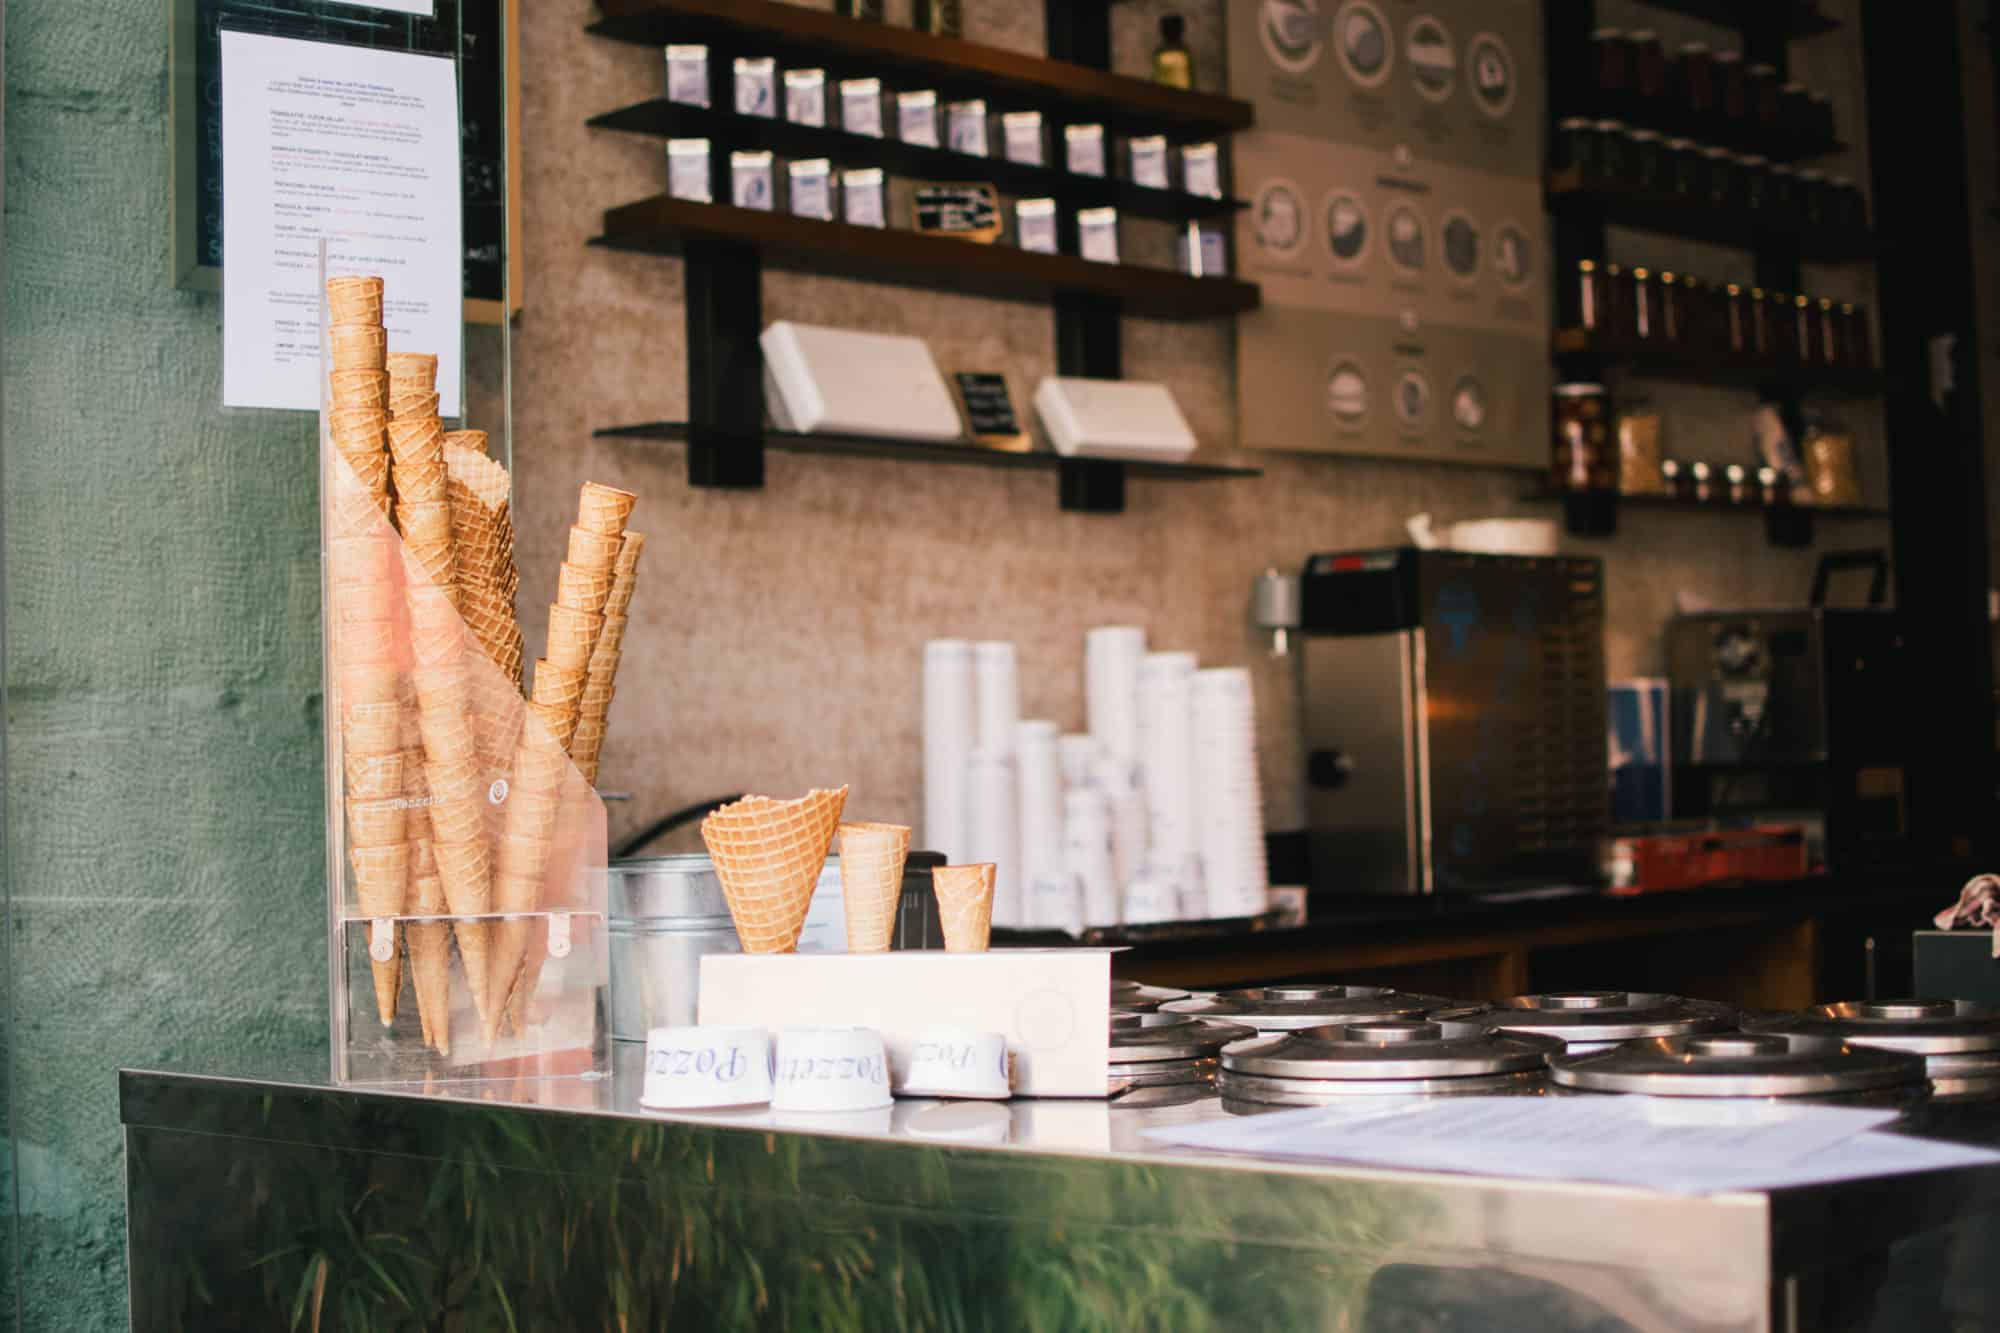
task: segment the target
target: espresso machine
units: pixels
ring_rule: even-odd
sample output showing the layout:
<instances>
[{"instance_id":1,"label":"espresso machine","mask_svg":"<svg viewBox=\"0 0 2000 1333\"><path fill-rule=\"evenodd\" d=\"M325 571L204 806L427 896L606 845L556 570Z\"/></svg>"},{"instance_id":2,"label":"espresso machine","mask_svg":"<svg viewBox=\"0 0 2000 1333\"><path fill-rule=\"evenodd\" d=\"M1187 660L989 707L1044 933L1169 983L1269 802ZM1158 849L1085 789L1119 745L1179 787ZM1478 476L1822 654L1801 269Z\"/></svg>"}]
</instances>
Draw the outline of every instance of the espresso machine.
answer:
<instances>
[{"instance_id":1,"label":"espresso machine","mask_svg":"<svg viewBox=\"0 0 2000 1333\"><path fill-rule=\"evenodd\" d=\"M1803 607L1709 612L1675 617L1666 629L1668 673L1672 689L1674 813L1676 817L1803 824L1818 862L1837 869L1894 866L1905 848L1905 706L1912 686L1898 618L1885 604L1889 563L1880 550L1828 554L1820 562L1809 605ZM1827 607L1829 577L1845 568L1872 572L1867 607Z\"/></svg>"},{"instance_id":2,"label":"espresso machine","mask_svg":"<svg viewBox=\"0 0 2000 1333\"><path fill-rule=\"evenodd\" d=\"M1593 558L1502 556L1408 547L1312 556L1301 577L1299 627L1312 888L1317 893L1469 894L1601 881L1601 847L1609 826L1602 566Z\"/></svg>"}]
</instances>

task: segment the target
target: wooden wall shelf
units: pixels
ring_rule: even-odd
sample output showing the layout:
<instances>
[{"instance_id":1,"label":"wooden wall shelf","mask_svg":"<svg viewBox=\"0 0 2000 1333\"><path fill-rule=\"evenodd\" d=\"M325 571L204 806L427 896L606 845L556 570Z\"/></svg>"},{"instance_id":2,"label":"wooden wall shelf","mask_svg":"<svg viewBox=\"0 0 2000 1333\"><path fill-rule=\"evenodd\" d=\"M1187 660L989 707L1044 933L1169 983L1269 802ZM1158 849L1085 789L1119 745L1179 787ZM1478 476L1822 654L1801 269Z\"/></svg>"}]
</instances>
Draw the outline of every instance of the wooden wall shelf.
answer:
<instances>
[{"instance_id":1,"label":"wooden wall shelf","mask_svg":"<svg viewBox=\"0 0 2000 1333\"><path fill-rule=\"evenodd\" d=\"M1674 195L1644 192L1587 180L1573 168L1551 174L1547 187L1549 205L1558 216L1595 217L1604 223L1754 251L1772 248L1795 250L1803 261L1821 263L1865 262L1873 258L1875 247L1871 234L1852 234L1828 229L1772 226L1747 213L1725 212Z\"/></svg>"},{"instance_id":2,"label":"wooden wall shelf","mask_svg":"<svg viewBox=\"0 0 2000 1333\"><path fill-rule=\"evenodd\" d=\"M1818 0L1644 0L1652 7L1728 27L1740 27L1750 23L1772 23L1783 36L1790 39L1808 38L1837 30L1842 24L1821 10Z\"/></svg>"},{"instance_id":3,"label":"wooden wall shelf","mask_svg":"<svg viewBox=\"0 0 2000 1333\"><path fill-rule=\"evenodd\" d=\"M1723 360L1705 347L1600 342L1589 329L1565 328L1555 334L1551 347L1556 357L1585 359L1604 369L1622 370L1638 376L1674 380L1679 382L1798 393L1819 392L1854 397L1878 397L1886 390L1886 378L1882 371L1802 366L1760 366Z\"/></svg>"},{"instance_id":4,"label":"wooden wall shelf","mask_svg":"<svg viewBox=\"0 0 2000 1333\"><path fill-rule=\"evenodd\" d=\"M1073 256L1037 254L1002 244L985 244L903 230L870 228L658 196L606 212L603 233L592 244L647 253L678 254L688 242L711 242L755 250L767 265L815 273L832 273L876 281L1035 301L1071 294L1113 299L1127 312L1176 319L1212 318L1254 309L1261 303L1257 286L1230 278L1197 278L1167 270L1087 261Z\"/></svg>"},{"instance_id":5,"label":"wooden wall shelf","mask_svg":"<svg viewBox=\"0 0 2000 1333\"><path fill-rule=\"evenodd\" d=\"M881 76L892 89L931 88L943 98L986 97L996 110L1040 109L1069 122L1099 121L1120 132L1163 133L1185 140L1225 134L1250 127L1255 116L1249 103L1215 95L1181 90L1078 65L764 0L599 0L604 18L589 30L603 36L657 48L669 42L705 42L725 53L776 57L781 65L827 66L830 77Z\"/></svg>"},{"instance_id":6,"label":"wooden wall shelf","mask_svg":"<svg viewBox=\"0 0 2000 1333\"><path fill-rule=\"evenodd\" d=\"M777 118L739 114L731 109L705 108L656 99L593 117L589 125L666 137L707 137L717 151L766 149L786 159L826 157L836 165L877 165L892 174L918 179L988 183L1017 196L1053 198L1067 210L1104 206L1116 207L1122 215L1177 222L1228 216L1247 206L1244 201L1141 186L1126 180L1080 175L1054 167L1029 165L881 138L855 135L836 128L805 125Z\"/></svg>"}]
</instances>

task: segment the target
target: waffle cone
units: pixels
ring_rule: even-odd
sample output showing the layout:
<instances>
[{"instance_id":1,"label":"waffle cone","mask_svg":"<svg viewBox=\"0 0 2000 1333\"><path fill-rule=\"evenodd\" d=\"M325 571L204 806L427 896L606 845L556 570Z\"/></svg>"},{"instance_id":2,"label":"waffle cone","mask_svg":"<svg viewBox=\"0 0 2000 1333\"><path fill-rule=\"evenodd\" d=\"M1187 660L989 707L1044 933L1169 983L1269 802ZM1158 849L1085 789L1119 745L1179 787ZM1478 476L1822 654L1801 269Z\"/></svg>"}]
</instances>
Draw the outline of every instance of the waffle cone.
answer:
<instances>
[{"instance_id":1,"label":"waffle cone","mask_svg":"<svg viewBox=\"0 0 2000 1333\"><path fill-rule=\"evenodd\" d=\"M853 953L883 952L891 948L911 835L910 827L877 823L854 823L839 826L839 852L848 948Z\"/></svg>"},{"instance_id":2,"label":"waffle cone","mask_svg":"<svg viewBox=\"0 0 2000 1333\"><path fill-rule=\"evenodd\" d=\"M378 325L364 324L337 324L329 330L330 356L335 370L384 370L387 350L386 331Z\"/></svg>"},{"instance_id":3,"label":"waffle cone","mask_svg":"<svg viewBox=\"0 0 2000 1333\"><path fill-rule=\"evenodd\" d=\"M440 407L440 396L437 392L412 389L400 390L392 380L388 402L388 410L392 420L437 421Z\"/></svg>"},{"instance_id":4,"label":"waffle cone","mask_svg":"<svg viewBox=\"0 0 2000 1333\"><path fill-rule=\"evenodd\" d=\"M505 1002L505 1016L514 1033L524 1034L533 1018L532 1000L539 986L539 979L547 958L548 920L542 916L531 920L525 956L512 993Z\"/></svg>"},{"instance_id":5,"label":"waffle cone","mask_svg":"<svg viewBox=\"0 0 2000 1333\"><path fill-rule=\"evenodd\" d=\"M329 579L334 582L368 583L373 582L385 583L394 578L398 567L398 554L396 544L385 536L371 535L328 538L326 556Z\"/></svg>"},{"instance_id":6,"label":"waffle cone","mask_svg":"<svg viewBox=\"0 0 2000 1333\"><path fill-rule=\"evenodd\" d=\"M325 288L331 324L380 324L382 319L383 280L378 276L340 276L327 279Z\"/></svg>"},{"instance_id":7,"label":"waffle cone","mask_svg":"<svg viewBox=\"0 0 2000 1333\"><path fill-rule=\"evenodd\" d=\"M934 891L939 905L940 921L947 951L982 952L988 950L997 867L992 862L973 865L936 867L933 871Z\"/></svg>"},{"instance_id":8,"label":"waffle cone","mask_svg":"<svg viewBox=\"0 0 2000 1333\"><path fill-rule=\"evenodd\" d=\"M704 819L701 833L722 884L745 953L781 953L794 951L844 805L847 787L830 790L815 789L798 800L780 801L754 796L724 807Z\"/></svg>"},{"instance_id":9,"label":"waffle cone","mask_svg":"<svg viewBox=\"0 0 2000 1333\"><path fill-rule=\"evenodd\" d=\"M396 516L406 544L428 543L441 543L448 546L452 540L451 516L448 501L399 504L396 509Z\"/></svg>"},{"instance_id":10,"label":"waffle cone","mask_svg":"<svg viewBox=\"0 0 2000 1333\"><path fill-rule=\"evenodd\" d=\"M587 482L582 486L579 499L578 526L591 531L611 536L622 534L637 499L635 494L595 482Z\"/></svg>"},{"instance_id":11,"label":"waffle cone","mask_svg":"<svg viewBox=\"0 0 2000 1333\"><path fill-rule=\"evenodd\" d=\"M605 622L596 642L590 667L593 672L615 671L615 658L621 649L629 618L621 614L606 614Z\"/></svg>"},{"instance_id":12,"label":"waffle cone","mask_svg":"<svg viewBox=\"0 0 2000 1333\"><path fill-rule=\"evenodd\" d=\"M406 796L405 756L401 752L387 755L365 755L347 754L343 756L348 795L351 800L368 800Z\"/></svg>"},{"instance_id":13,"label":"waffle cone","mask_svg":"<svg viewBox=\"0 0 2000 1333\"><path fill-rule=\"evenodd\" d=\"M547 660L562 668L586 672L603 620L602 616L552 604L549 619Z\"/></svg>"},{"instance_id":14,"label":"waffle cone","mask_svg":"<svg viewBox=\"0 0 2000 1333\"><path fill-rule=\"evenodd\" d=\"M449 488L446 470L440 461L416 464L393 463L390 470L398 504L423 503L449 503Z\"/></svg>"},{"instance_id":15,"label":"waffle cone","mask_svg":"<svg viewBox=\"0 0 2000 1333\"><path fill-rule=\"evenodd\" d=\"M398 352L387 356L386 367L389 377L399 385L430 392L435 388L438 360L437 355L417 352Z\"/></svg>"},{"instance_id":16,"label":"waffle cone","mask_svg":"<svg viewBox=\"0 0 2000 1333\"><path fill-rule=\"evenodd\" d=\"M404 748L401 743L401 705L396 703L354 704L343 707L343 754L357 756L377 756L393 754Z\"/></svg>"},{"instance_id":17,"label":"waffle cone","mask_svg":"<svg viewBox=\"0 0 2000 1333\"><path fill-rule=\"evenodd\" d=\"M348 852L361 916L369 918L391 917L402 913L407 888L409 857L407 844L398 843L385 846L350 846Z\"/></svg>"},{"instance_id":18,"label":"waffle cone","mask_svg":"<svg viewBox=\"0 0 2000 1333\"><path fill-rule=\"evenodd\" d=\"M458 799L448 801L436 800L430 808L430 818L434 840L464 846L479 845L483 852L486 829L483 807L477 799Z\"/></svg>"},{"instance_id":19,"label":"waffle cone","mask_svg":"<svg viewBox=\"0 0 2000 1333\"><path fill-rule=\"evenodd\" d=\"M636 570L646 539L643 533L629 531L624 533L614 565L614 573L622 577L631 578L636 576Z\"/></svg>"},{"instance_id":20,"label":"waffle cone","mask_svg":"<svg viewBox=\"0 0 2000 1333\"><path fill-rule=\"evenodd\" d=\"M493 923L485 920L456 920L452 925L461 961L477 1015L485 1024L490 1010L489 980Z\"/></svg>"},{"instance_id":21,"label":"waffle cone","mask_svg":"<svg viewBox=\"0 0 2000 1333\"><path fill-rule=\"evenodd\" d=\"M539 660L535 665L531 698L534 703L557 706L573 710L577 707L584 692L587 676L584 671L558 667L545 660Z\"/></svg>"},{"instance_id":22,"label":"waffle cone","mask_svg":"<svg viewBox=\"0 0 2000 1333\"><path fill-rule=\"evenodd\" d=\"M488 432L477 430L460 430L446 433L446 445L468 449L482 455L486 454L488 447Z\"/></svg>"},{"instance_id":23,"label":"waffle cone","mask_svg":"<svg viewBox=\"0 0 2000 1333\"><path fill-rule=\"evenodd\" d=\"M621 543L620 537L600 533L573 525L569 531L569 539L566 556L568 562L582 568L606 571L614 571Z\"/></svg>"},{"instance_id":24,"label":"waffle cone","mask_svg":"<svg viewBox=\"0 0 2000 1333\"><path fill-rule=\"evenodd\" d=\"M411 922L405 928L405 940L415 994L426 1042L443 1055L450 1055L450 928L445 922ZM435 885L439 882L433 877L428 882Z\"/></svg>"},{"instance_id":25,"label":"waffle cone","mask_svg":"<svg viewBox=\"0 0 2000 1333\"><path fill-rule=\"evenodd\" d=\"M525 917L514 917L495 922L488 992L492 1005L484 1016L488 1042L497 1037L501 1020L512 997L533 932L535 922ZM495 882L495 911L521 913L534 912L539 906L541 882L539 868L532 874L517 873L500 875ZM546 857L547 844L540 844L544 862Z\"/></svg>"},{"instance_id":26,"label":"waffle cone","mask_svg":"<svg viewBox=\"0 0 2000 1333\"><path fill-rule=\"evenodd\" d=\"M390 797L375 799L349 799L347 806L350 846L356 848L380 848L405 846L407 838L407 808L398 794ZM401 755L394 757L399 767Z\"/></svg>"},{"instance_id":27,"label":"waffle cone","mask_svg":"<svg viewBox=\"0 0 2000 1333\"><path fill-rule=\"evenodd\" d=\"M376 629L376 622L363 622L363 626L341 627L335 659L340 662L338 678L339 699L343 706L392 703L401 701L403 676L400 667L380 659L371 660L367 653L352 653L357 660L349 661L353 629Z\"/></svg>"},{"instance_id":28,"label":"waffle cone","mask_svg":"<svg viewBox=\"0 0 2000 1333\"><path fill-rule=\"evenodd\" d=\"M538 792L524 786L511 789L505 802L505 827L509 838L520 837L546 842L552 835L560 805L560 793Z\"/></svg>"},{"instance_id":29,"label":"waffle cone","mask_svg":"<svg viewBox=\"0 0 2000 1333\"><path fill-rule=\"evenodd\" d=\"M379 370L347 370L337 369L330 372L329 379L330 404L332 408L368 408L386 410L388 399L388 376Z\"/></svg>"},{"instance_id":30,"label":"waffle cone","mask_svg":"<svg viewBox=\"0 0 2000 1333\"><path fill-rule=\"evenodd\" d=\"M560 791L570 766L566 754L566 747L547 731L546 723L530 721L524 728L523 741L515 758L514 777L516 788L535 794L552 795ZM535 706L530 704L529 710L532 717Z\"/></svg>"},{"instance_id":31,"label":"waffle cone","mask_svg":"<svg viewBox=\"0 0 2000 1333\"><path fill-rule=\"evenodd\" d=\"M388 456L378 451L358 450L342 450L342 457L352 473L355 487L365 492L371 500L386 494L390 474ZM349 526L359 528L357 523Z\"/></svg>"},{"instance_id":32,"label":"waffle cone","mask_svg":"<svg viewBox=\"0 0 2000 1333\"><path fill-rule=\"evenodd\" d=\"M455 665L435 666L421 665L410 674L418 712L445 715L469 715L472 702L472 687L464 668Z\"/></svg>"},{"instance_id":33,"label":"waffle cone","mask_svg":"<svg viewBox=\"0 0 2000 1333\"><path fill-rule=\"evenodd\" d=\"M387 431L389 453L399 465L444 464L442 424L433 416L415 418L395 414L392 406Z\"/></svg>"},{"instance_id":34,"label":"waffle cone","mask_svg":"<svg viewBox=\"0 0 2000 1333\"><path fill-rule=\"evenodd\" d=\"M576 610L592 614L601 614L607 597L612 588L613 576L605 571L588 569L565 562L559 568L558 575L557 604Z\"/></svg>"},{"instance_id":35,"label":"waffle cone","mask_svg":"<svg viewBox=\"0 0 2000 1333\"><path fill-rule=\"evenodd\" d=\"M378 1016L384 1028L392 1027L398 1011L402 981L402 964L404 933L402 923L394 923L391 928L394 941L392 958L386 962L370 959Z\"/></svg>"}]
</instances>

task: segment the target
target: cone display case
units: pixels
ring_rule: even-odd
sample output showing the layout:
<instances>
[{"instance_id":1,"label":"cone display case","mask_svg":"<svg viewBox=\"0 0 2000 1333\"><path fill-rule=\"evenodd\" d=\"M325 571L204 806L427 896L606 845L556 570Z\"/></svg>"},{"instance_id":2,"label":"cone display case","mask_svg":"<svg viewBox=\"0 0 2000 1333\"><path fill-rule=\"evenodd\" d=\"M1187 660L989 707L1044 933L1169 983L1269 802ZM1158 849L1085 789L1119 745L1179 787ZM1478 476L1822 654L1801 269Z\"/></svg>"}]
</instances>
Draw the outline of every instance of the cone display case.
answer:
<instances>
[{"instance_id":1,"label":"cone display case","mask_svg":"<svg viewBox=\"0 0 2000 1333\"><path fill-rule=\"evenodd\" d=\"M437 416L436 357L388 347L380 329L381 281L336 277L323 285L320 459L329 943L332 1075L338 1082L394 1084L601 1075L608 1072L606 814L582 765L595 769L595 754L572 749L580 719L592 716L589 669L608 616L577 610L558 624L532 697L524 695L506 467L486 454L478 431L446 432ZM561 603L606 604L638 555L620 536L625 513L614 495L585 512L577 546L598 555L565 569Z\"/></svg>"}]
</instances>

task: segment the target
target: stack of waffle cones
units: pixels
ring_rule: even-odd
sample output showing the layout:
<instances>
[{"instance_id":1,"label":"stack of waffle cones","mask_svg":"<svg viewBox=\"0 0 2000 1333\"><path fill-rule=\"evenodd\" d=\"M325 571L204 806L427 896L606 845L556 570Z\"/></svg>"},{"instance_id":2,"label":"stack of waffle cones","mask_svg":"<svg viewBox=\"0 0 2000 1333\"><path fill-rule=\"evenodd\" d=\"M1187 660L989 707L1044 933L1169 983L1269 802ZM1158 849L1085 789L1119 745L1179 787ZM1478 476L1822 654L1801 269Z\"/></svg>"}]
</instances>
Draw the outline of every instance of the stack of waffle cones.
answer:
<instances>
[{"instance_id":1,"label":"stack of waffle cones","mask_svg":"<svg viewBox=\"0 0 2000 1333\"><path fill-rule=\"evenodd\" d=\"M346 842L362 916L394 918L403 912L408 886L410 853L401 734L405 703L400 610L402 584L396 542L383 521L388 511L389 460L386 452L386 333L381 323L382 285L378 278L340 277L326 283L330 318L329 432L331 445L345 462L328 476L329 522L327 542L331 653L336 670L348 827ZM378 1016L385 1027L395 1021L401 988L401 938L392 931L386 951L370 953Z\"/></svg>"},{"instance_id":2,"label":"stack of waffle cones","mask_svg":"<svg viewBox=\"0 0 2000 1333\"><path fill-rule=\"evenodd\" d=\"M839 825L841 875L848 948L851 953L885 952L891 947L911 836L910 827L876 823L854 823Z\"/></svg>"},{"instance_id":3,"label":"stack of waffle cones","mask_svg":"<svg viewBox=\"0 0 2000 1333\"><path fill-rule=\"evenodd\" d=\"M542 906L541 882L550 856L550 835L581 712L584 689L625 540L624 528L637 497L599 483L586 483L580 495L578 523L572 528L567 558L559 570L557 601L551 605L547 654L534 665L528 724L523 730L500 848L494 911L531 914ZM500 922L492 959L490 989L497 1006L488 1016L488 1036L496 1035L504 1008L517 1032L526 1024L527 1004L539 982L544 949L532 946L545 926L538 920L518 917Z\"/></svg>"},{"instance_id":4,"label":"stack of waffle cones","mask_svg":"<svg viewBox=\"0 0 2000 1333\"><path fill-rule=\"evenodd\" d=\"M979 952L988 950L997 867L992 862L969 865L936 867L933 871L934 892L939 906L940 919L946 950Z\"/></svg>"},{"instance_id":5,"label":"stack of waffle cones","mask_svg":"<svg viewBox=\"0 0 2000 1333\"><path fill-rule=\"evenodd\" d=\"M514 597L518 586L510 514L511 479L505 468L483 453L484 433L469 431L448 433L444 449L455 544L457 601L465 622L502 675L518 687L524 655L524 641L515 613ZM464 441L477 436L478 448Z\"/></svg>"},{"instance_id":6,"label":"stack of waffle cones","mask_svg":"<svg viewBox=\"0 0 2000 1333\"><path fill-rule=\"evenodd\" d=\"M702 835L727 899L742 948L747 953L782 953L794 951L844 806L847 787L830 790L816 789L791 802L753 795L715 811L702 822Z\"/></svg>"},{"instance_id":7,"label":"stack of waffle cones","mask_svg":"<svg viewBox=\"0 0 2000 1333\"><path fill-rule=\"evenodd\" d=\"M613 695L629 608L636 585L636 569L646 539L642 533L626 531L614 564L612 583L604 605L604 621L587 668L580 704L579 720L570 745L570 755L588 783L596 785L609 708Z\"/></svg>"}]
</instances>

